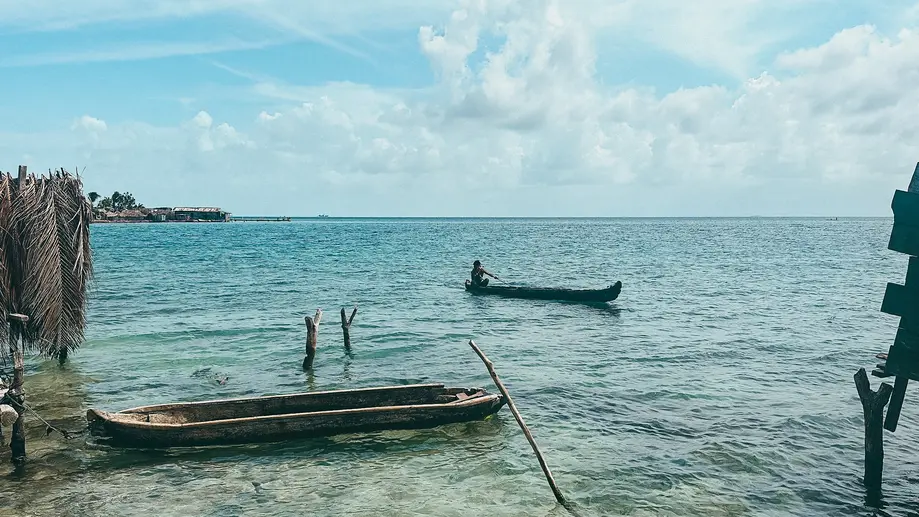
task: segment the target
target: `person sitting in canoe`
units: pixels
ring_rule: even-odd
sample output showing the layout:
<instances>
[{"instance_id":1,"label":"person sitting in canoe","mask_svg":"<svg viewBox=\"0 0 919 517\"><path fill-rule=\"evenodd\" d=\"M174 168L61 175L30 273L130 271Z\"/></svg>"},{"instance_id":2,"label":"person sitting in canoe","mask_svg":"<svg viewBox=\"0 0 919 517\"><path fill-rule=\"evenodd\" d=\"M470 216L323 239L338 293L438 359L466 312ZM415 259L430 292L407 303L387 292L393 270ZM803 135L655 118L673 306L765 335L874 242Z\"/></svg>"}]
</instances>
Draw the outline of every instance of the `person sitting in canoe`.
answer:
<instances>
[{"instance_id":1,"label":"person sitting in canoe","mask_svg":"<svg viewBox=\"0 0 919 517\"><path fill-rule=\"evenodd\" d=\"M487 275L497 280L501 280L498 277L484 269L479 260L475 260L471 274L472 281L472 285L478 287L483 287L488 286L489 280L483 277Z\"/></svg>"}]
</instances>

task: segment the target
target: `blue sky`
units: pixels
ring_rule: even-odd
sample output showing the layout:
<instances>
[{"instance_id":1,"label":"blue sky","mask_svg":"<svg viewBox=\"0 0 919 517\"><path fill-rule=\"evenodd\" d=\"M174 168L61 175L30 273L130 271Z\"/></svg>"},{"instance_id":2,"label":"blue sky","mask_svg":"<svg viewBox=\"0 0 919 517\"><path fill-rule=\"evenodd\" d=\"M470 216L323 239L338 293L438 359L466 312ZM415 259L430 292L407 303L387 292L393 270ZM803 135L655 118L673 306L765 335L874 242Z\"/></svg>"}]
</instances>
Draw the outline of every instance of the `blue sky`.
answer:
<instances>
[{"instance_id":1,"label":"blue sky","mask_svg":"<svg viewBox=\"0 0 919 517\"><path fill-rule=\"evenodd\" d=\"M216 204L238 214L394 216L888 215L892 189L905 187L917 159L919 47L917 3L813 0L757 0L678 2L672 0L568 1L467 0L463 1L299 2L272 0L215 0L198 4L173 0L89 0L80 4L0 2L0 80L3 170L25 163L33 169L84 166L86 191L130 191L146 205Z\"/></svg>"}]
</instances>

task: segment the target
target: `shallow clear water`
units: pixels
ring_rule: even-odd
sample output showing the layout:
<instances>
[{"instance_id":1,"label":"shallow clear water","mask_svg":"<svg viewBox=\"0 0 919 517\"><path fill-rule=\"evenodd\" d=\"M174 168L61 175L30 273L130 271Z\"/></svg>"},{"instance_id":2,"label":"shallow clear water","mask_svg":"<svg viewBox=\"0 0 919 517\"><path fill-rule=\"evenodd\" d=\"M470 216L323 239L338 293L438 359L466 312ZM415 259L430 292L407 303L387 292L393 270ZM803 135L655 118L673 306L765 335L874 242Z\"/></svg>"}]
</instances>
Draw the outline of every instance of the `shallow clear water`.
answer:
<instances>
[{"instance_id":1,"label":"shallow clear water","mask_svg":"<svg viewBox=\"0 0 919 517\"><path fill-rule=\"evenodd\" d=\"M886 283L904 279L907 258L886 250L891 220L341 220L203 225L96 225L92 228L97 275L91 298L88 341L62 370L54 361L28 362L27 393L35 410L65 428L81 428L86 407L116 410L143 404L420 382L493 387L486 370L466 343L472 337L490 356L539 443L558 482L583 515L870 515L861 486L863 421L852 375L892 343L897 319L878 312ZM114 450L79 439L44 438L41 423L29 420L29 469L24 478L6 477L0 487L0 508L6 515L197 515L568 515L557 506L526 441L506 407L490 420L428 430L355 435L288 443L150 453ZM597 288L622 280L622 296L607 307L471 296L461 286L476 257L506 281ZM897 434L886 433L885 501L892 516L918 511L917 437L919 401L910 389ZM314 375L301 372L305 331L303 319L319 306L325 310ZM353 354L343 352L337 310L359 305L352 332Z\"/></svg>"}]
</instances>

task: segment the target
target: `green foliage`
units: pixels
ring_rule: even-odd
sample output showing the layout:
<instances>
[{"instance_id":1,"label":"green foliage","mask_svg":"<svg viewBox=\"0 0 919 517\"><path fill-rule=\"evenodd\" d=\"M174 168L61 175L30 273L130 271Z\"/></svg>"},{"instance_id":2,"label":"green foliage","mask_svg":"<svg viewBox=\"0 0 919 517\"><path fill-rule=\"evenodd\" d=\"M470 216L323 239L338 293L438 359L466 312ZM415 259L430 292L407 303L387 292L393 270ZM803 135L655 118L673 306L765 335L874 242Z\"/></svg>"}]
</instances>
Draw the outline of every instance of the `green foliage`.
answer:
<instances>
[{"instance_id":1,"label":"green foliage","mask_svg":"<svg viewBox=\"0 0 919 517\"><path fill-rule=\"evenodd\" d=\"M145 206L137 203L133 195L129 192L122 193L115 191L111 196L102 198L95 207L100 211L104 211L121 212L127 210L144 210ZM89 194L92 202L92 194L96 194L98 199L98 194L94 192Z\"/></svg>"}]
</instances>

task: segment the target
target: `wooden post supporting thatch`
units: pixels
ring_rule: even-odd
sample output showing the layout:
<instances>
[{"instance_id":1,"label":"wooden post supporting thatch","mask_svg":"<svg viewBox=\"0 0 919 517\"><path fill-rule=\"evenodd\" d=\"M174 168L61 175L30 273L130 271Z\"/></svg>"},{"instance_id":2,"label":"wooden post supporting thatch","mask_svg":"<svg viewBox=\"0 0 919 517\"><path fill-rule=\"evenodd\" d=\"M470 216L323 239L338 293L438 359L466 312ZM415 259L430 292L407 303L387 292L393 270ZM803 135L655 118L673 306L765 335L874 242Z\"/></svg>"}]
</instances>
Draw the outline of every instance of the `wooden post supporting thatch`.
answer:
<instances>
[{"instance_id":1,"label":"wooden post supporting thatch","mask_svg":"<svg viewBox=\"0 0 919 517\"><path fill-rule=\"evenodd\" d=\"M14 364L12 383L8 391L7 396L18 415L13 425L10 446L12 463L17 467L22 467L26 459L26 451L24 425L25 401L25 392L23 387L24 377L24 350L20 338L23 334L25 325L29 320L28 316L20 314L8 314L9 328L9 348Z\"/></svg>"},{"instance_id":2,"label":"wooden post supporting thatch","mask_svg":"<svg viewBox=\"0 0 919 517\"><path fill-rule=\"evenodd\" d=\"M346 321L346 312L344 308L341 309L341 323L343 334L344 346L346 350L350 351L351 347L350 334L350 327L357 312L357 307L354 307L350 316Z\"/></svg>"},{"instance_id":3,"label":"wooden post supporting thatch","mask_svg":"<svg viewBox=\"0 0 919 517\"><path fill-rule=\"evenodd\" d=\"M305 353L305 358L302 365L304 370L311 370L315 356L318 337L318 330L322 315L322 309L317 309L315 316L311 319L308 315L304 319L306 324L307 330Z\"/></svg>"},{"instance_id":4,"label":"wooden post supporting thatch","mask_svg":"<svg viewBox=\"0 0 919 517\"><path fill-rule=\"evenodd\" d=\"M509 393L495 372L493 364L476 345L471 339L469 344L485 365L493 381L506 400L508 406L536 455L541 468L558 502L571 511L570 506L558 487L547 464L532 435L522 418L515 405Z\"/></svg>"},{"instance_id":5,"label":"wooden post supporting thatch","mask_svg":"<svg viewBox=\"0 0 919 517\"><path fill-rule=\"evenodd\" d=\"M876 393L871 389L868 377L864 368L860 368L854 377L856 386L863 409L865 433L865 451L864 482L865 488L872 492L878 493L881 489L882 481L884 452L883 451L883 427L884 409L890 398L893 389L888 383L882 383Z\"/></svg>"}]
</instances>

